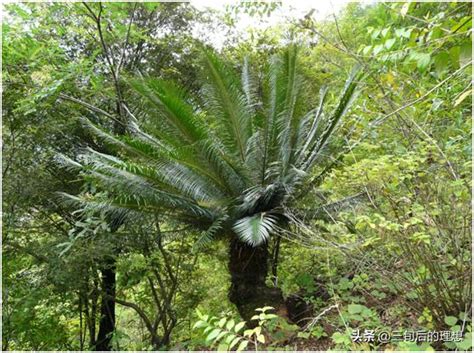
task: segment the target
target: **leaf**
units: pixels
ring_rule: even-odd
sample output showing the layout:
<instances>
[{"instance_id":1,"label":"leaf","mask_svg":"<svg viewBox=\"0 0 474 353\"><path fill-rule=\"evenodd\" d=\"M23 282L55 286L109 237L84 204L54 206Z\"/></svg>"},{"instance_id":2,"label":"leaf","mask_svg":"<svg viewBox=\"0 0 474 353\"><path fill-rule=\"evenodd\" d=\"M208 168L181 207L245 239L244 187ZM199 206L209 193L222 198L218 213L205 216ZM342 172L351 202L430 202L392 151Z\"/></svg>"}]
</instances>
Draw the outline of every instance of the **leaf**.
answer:
<instances>
[{"instance_id":1,"label":"leaf","mask_svg":"<svg viewBox=\"0 0 474 353\"><path fill-rule=\"evenodd\" d=\"M228 348L229 350L233 348L242 338L241 337L237 337L233 339Z\"/></svg>"},{"instance_id":2,"label":"leaf","mask_svg":"<svg viewBox=\"0 0 474 353\"><path fill-rule=\"evenodd\" d=\"M198 321L193 325L193 329L206 327L207 325L208 324L204 321L200 320Z\"/></svg>"},{"instance_id":3,"label":"leaf","mask_svg":"<svg viewBox=\"0 0 474 353\"><path fill-rule=\"evenodd\" d=\"M358 321L362 321L365 319L361 316L363 315L355 314L351 314L351 320Z\"/></svg>"},{"instance_id":4,"label":"leaf","mask_svg":"<svg viewBox=\"0 0 474 353\"><path fill-rule=\"evenodd\" d=\"M222 317L218 324L218 326L222 328L226 322L227 320L225 317L223 319Z\"/></svg>"},{"instance_id":5,"label":"leaf","mask_svg":"<svg viewBox=\"0 0 474 353\"><path fill-rule=\"evenodd\" d=\"M395 30L395 35L401 38L401 36L402 38L405 30L404 28L398 28L396 29Z\"/></svg>"},{"instance_id":6,"label":"leaf","mask_svg":"<svg viewBox=\"0 0 474 353\"><path fill-rule=\"evenodd\" d=\"M241 351L245 349L248 345L248 341L242 341L239 346L238 345L237 351Z\"/></svg>"},{"instance_id":7,"label":"leaf","mask_svg":"<svg viewBox=\"0 0 474 353\"><path fill-rule=\"evenodd\" d=\"M461 330L461 326L459 325L455 325L450 328L452 332L462 331Z\"/></svg>"},{"instance_id":8,"label":"leaf","mask_svg":"<svg viewBox=\"0 0 474 353\"><path fill-rule=\"evenodd\" d=\"M467 334L466 332L464 339L460 342L455 342L456 346L458 349L468 351L472 346L472 334L473 333L469 332Z\"/></svg>"},{"instance_id":9,"label":"leaf","mask_svg":"<svg viewBox=\"0 0 474 353\"><path fill-rule=\"evenodd\" d=\"M461 312L458 316L460 320L465 321L466 321L470 318L469 317L465 312Z\"/></svg>"},{"instance_id":10,"label":"leaf","mask_svg":"<svg viewBox=\"0 0 474 353\"><path fill-rule=\"evenodd\" d=\"M298 337L306 339L310 337L311 333L309 332L298 332L297 337Z\"/></svg>"},{"instance_id":11,"label":"leaf","mask_svg":"<svg viewBox=\"0 0 474 353\"><path fill-rule=\"evenodd\" d=\"M203 315L200 311L200 310L196 308L196 311L195 309L197 316L201 319L203 319Z\"/></svg>"},{"instance_id":12,"label":"leaf","mask_svg":"<svg viewBox=\"0 0 474 353\"><path fill-rule=\"evenodd\" d=\"M427 68L431 61L431 55L426 53L424 53L412 52L411 54L410 52L409 60L414 60L416 63L417 68L422 72Z\"/></svg>"},{"instance_id":13,"label":"leaf","mask_svg":"<svg viewBox=\"0 0 474 353\"><path fill-rule=\"evenodd\" d=\"M202 139L206 136L206 132L195 117L193 111L193 107L186 101L186 97L182 90L170 82L154 79L141 80L134 80L129 81L130 85L140 94L147 99L147 103L161 112L160 116L167 119L161 119L161 123L166 125L183 140L187 142L192 143Z\"/></svg>"},{"instance_id":14,"label":"leaf","mask_svg":"<svg viewBox=\"0 0 474 353\"><path fill-rule=\"evenodd\" d=\"M261 342L263 345L265 342L265 336L261 334L257 335L257 341Z\"/></svg>"},{"instance_id":15,"label":"leaf","mask_svg":"<svg viewBox=\"0 0 474 353\"><path fill-rule=\"evenodd\" d=\"M346 336L342 333L338 332L335 332L331 337L334 342L334 343L339 344L346 342L347 340Z\"/></svg>"},{"instance_id":16,"label":"leaf","mask_svg":"<svg viewBox=\"0 0 474 353\"><path fill-rule=\"evenodd\" d=\"M210 342L211 341L219 335L222 331L221 329L215 328L217 329L212 330L206 338L206 342Z\"/></svg>"},{"instance_id":17,"label":"leaf","mask_svg":"<svg viewBox=\"0 0 474 353\"><path fill-rule=\"evenodd\" d=\"M352 102L357 95L356 89L358 81L361 76L360 66L355 66L346 82L340 98L332 114L326 123L326 126L313 145L309 151L308 156L302 166L302 170L309 170L318 157L319 157L320 153L325 147L336 128L338 124L349 108Z\"/></svg>"},{"instance_id":18,"label":"leaf","mask_svg":"<svg viewBox=\"0 0 474 353\"><path fill-rule=\"evenodd\" d=\"M376 55L382 51L384 47L382 44L378 44L380 45L377 45L374 47L373 54Z\"/></svg>"},{"instance_id":19,"label":"leaf","mask_svg":"<svg viewBox=\"0 0 474 353\"><path fill-rule=\"evenodd\" d=\"M254 331L253 329L248 329L243 332L243 336L248 337L252 335L253 335Z\"/></svg>"},{"instance_id":20,"label":"leaf","mask_svg":"<svg viewBox=\"0 0 474 353\"><path fill-rule=\"evenodd\" d=\"M198 239L193 246L193 250L198 251L196 250L200 250L213 241L214 238L217 232L222 229L222 223L226 221L228 219L228 215L224 215L224 216L217 218L206 231L202 232L200 237Z\"/></svg>"},{"instance_id":21,"label":"leaf","mask_svg":"<svg viewBox=\"0 0 474 353\"><path fill-rule=\"evenodd\" d=\"M410 6L410 2L405 2L402 7L400 11L400 14L403 16L401 17L405 17L409 10Z\"/></svg>"},{"instance_id":22,"label":"leaf","mask_svg":"<svg viewBox=\"0 0 474 353\"><path fill-rule=\"evenodd\" d=\"M463 44L460 48L460 53L459 57L460 65L464 65L468 63L471 60L472 56L472 44L470 43L465 43L467 44Z\"/></svg>"},{"instance_id":23,"label":"leaf","mask_svg":"<svg viewBox=\"0 0 474 353\"><path fill-rule=\"evenodd\" d=\"M278 318L278 315L274 314L265 314L265 319L271 319Z\"/></svg>"},{"instance_id":24,"label":"leaf","mask_svg":"<svg viewBox=\"0 0 474 353\"><path fill-rule=\"evenodd\" d=\"M431 61L431 55L427 53L419 53L416 55L417 67L422 72L426 70L429 65Z\"/></svg>"},{"instance_id":25,"label":"leaf","mask_svg":"<svg viewBox=\"0 0 474 353\"><path fill-rule=\"evenodd\" d=\"M450 57L448 52L441 52L434 57L434 61L435 69L437 73L440 73L444 71L448 68Z\"/></svg>"},{"instance_id":26,"label":"leaf","mask_svg":"<svg viewBox=\"0 0 474 353\"><path fill-rule=\"evenodd\" d=\"M366 46L365 46L362 51L363 55L368 55L372 49L372 46L370 45Z\"/></svg>"},{"instance_id":27,"label":"leaf","mask_svg":"<svg viewBox=\"0 0 474 353\"><path fill-rule=\"evenodd\" d=\"M444 318L444 322L449 326L451 327L455 325L456 325L456 324L458 320L456 317L452 316L445 316Z\"/></svg>"},{"instance_id":28,"label":"leaf","mask_svg":"<svg viewBox=\"0 0 474 353\"><path fill-rule=\"evenodd\" d=\"M242 322L241 322L235 325L234 330L234 332L238 333L245 325L247 323L244 321Z\"/></svg>"},{"instance_id":29,"label":"leaf","mask_svg":"<svg viewBox=\"0 0 474 353\"><path fill-rule=\"evenodd\" d=\"M205 334L213 330L213 326L208 326L204 329L203 333Z\"/></svg>"},{"instance_id":30,"label":"leaf","mask_svg":"<svg viewBox=\"0 0 474 353\"><path fill-rule=\"evenodd\" d=\"M372 32L371 37L374 41L379 35L381 31L379 30L381 29L376 29Z\"/></svg>"},{"instance_id":31,"label":"leaf","mask_svg":"<svg viewBox=\"0 0 474 353\"><path fill-rule=\"evenodd\" d=\"M389 50L392 48L396 41L396 39L394 38L389 38L391 39L387 39L384 44L385 48Z\"/></svg>"},{"instance_id":32,"label":"leaf","mask_svg":"<svg viewBox=\"0 0 474 353\"><path fill-rule=\"evenodd\" d=\"M219 341L229 333L225 331L222 331L214 340L214 342L218 342Z\"/></svg>"},{"instance_id":33,"label":"leaf","mask_svg":"<svg viewBox=\"0 0 474 353\"><path fill-rule=\"evenodd\" d=\"M217 351L227 351L228 349L228 345L224 343L220 343L217 349Z\"/></svg>"},{"instance_id":34,"label":"leaf","mask_svg":"<svg viewBox=\"0 0 474 353\"><path fill-rule=\"evenodd\" d=\"M233 319L232 319L228 321L226 325L226 329L230 331L233 327L234 327L235 323Z\"/></svg>"},{"instance_id":35,"label":"leaf","mask_svg":"<svg viewBox=\"0 0 474 353\"><path fill-rule=\"evenodd\" d=\"M225 343L230 344L232 340L233 341L237 336L234 334L231 333L225 332L229 334L228 335L225 340Z\"/></svg>"},{"instance_id":36,"label":"leaf","mask_svg":"<svg viewBox=\"0 0 474 353\"><path fill-rule=\"evenodd\" d=\"M363 305L355 304L351 304L349 305L348 306L348 310L349 314L358 314L362 312L365 307Z\"/></svg>"},{"instance_id":37,"label":"leaf","mask_svg":"<svg viewBox=\"0 0 474 353\"><path fill-rule=\"evenodd\" d=\"M271 215L267 214L263 212L248 217L243 218L235 222L233 229L239 238L244 242L254 247L262 244L266 242L272 232L273 232L277 222L275 217Z\"/></svg>"},{"instance_id":38,"label":"leaf","mask_svg":"<svg viewBox=\"0 0 474 353\"><path fill-rule=\"evenodd\" d=\"M240 83L238 78L230 67L215 53L211 51L205 51L203 64L206 70L208 84L205 87L203 91L206 97L206 103L210 112L219 118L215 120L216 124L221 124L222 128L218 131L225 137L222 140L228 145L232 152L239 156L242 161L245 159L245 150L251 129L250 120L250 112L246 104L245 93L240 90Z\"/></svg>"},{"instance_id":39,"label":"leaf","mask_svg":"<svg viewBox=\"0 0 474 353\"><path fill-rule=\"evenodd\" d=\"M453 46L453 47L449 49L449 54L451 59L451 63L454 68L458 68L459 67L460 59L460 47L458 46Z\"/></svg>"},{"instance_id":40,"label":"leaf","mask_svg":"<svg viewBox=\"0 0 474 353\"><path fill-rule=\"evenodd\" d=\"M406 29L402 32L402 36L408 39L410 39L411 33L412 33L412 29L408 28Z\"/></svg>"},{"instance_id":41,"label":"leaf","mask_svg":"<svg viewBox=\"0 0 474 353\"><path fill-rule=\"evenodd\" d=\"M458 106L458 105L468 97L472 95L472 89L468 89L468 90L462 93L456 100L454 104L454 107Z\"/></svg>"}]
</instances>

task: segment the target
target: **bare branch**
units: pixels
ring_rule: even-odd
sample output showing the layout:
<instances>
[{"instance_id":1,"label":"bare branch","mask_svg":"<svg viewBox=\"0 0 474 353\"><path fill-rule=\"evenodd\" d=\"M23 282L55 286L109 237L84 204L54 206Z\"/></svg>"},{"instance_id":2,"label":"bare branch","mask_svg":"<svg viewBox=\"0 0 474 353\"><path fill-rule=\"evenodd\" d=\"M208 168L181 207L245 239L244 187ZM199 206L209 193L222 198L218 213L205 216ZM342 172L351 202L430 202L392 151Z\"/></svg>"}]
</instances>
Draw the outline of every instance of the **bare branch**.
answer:
<instances>
[{"instance_id":1,"label":"bare branch","mask_svg":"<svg viewBox=\"0 0 474 353\"><path fill-rule=\"evenodd\" d=\"M114 120L115 121L117 121L115 117L111 114L101 109L83 101L73 97L60 93L59 98L73 102L81 105L92 111L106 116Z\"/></svg>"}]
</instances>

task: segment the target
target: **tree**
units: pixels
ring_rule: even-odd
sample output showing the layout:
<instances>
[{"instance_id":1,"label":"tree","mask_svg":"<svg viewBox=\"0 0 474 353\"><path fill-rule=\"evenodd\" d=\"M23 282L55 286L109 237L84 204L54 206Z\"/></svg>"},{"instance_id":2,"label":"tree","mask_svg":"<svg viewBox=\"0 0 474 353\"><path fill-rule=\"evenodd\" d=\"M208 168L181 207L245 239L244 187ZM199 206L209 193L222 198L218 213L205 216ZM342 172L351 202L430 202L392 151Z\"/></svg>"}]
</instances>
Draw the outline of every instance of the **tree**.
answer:
<instances>
[{"instance_id":1,"label":"tree","mask_svg":"<svg viewBox=\"0 0 474 353\"><path fill-rule=\"evenodd\" d=\"M328 160L328 143L354 96L356 86L355 73L350 77L334 110L330 114L324 107L328 91L322 88L318 108L305 112L305 101L298 71L298 47L292 44L279 55L273 57L260 96L247 62L243 66L241 79L217 54L204 50L205 83L202 89L204 106L193 106L184 92L172 83L154 79L131 80L130 83L144 99L144 113L147 121L153 122L148 134L137 129L127 137L113 136L89 121L83 120L91 131L115 152L113 156L90 149L84 156L82 164L70 160L71 165L82 168L86 179L102 192L77 197L65 195L71 200L93 210L112 212L125 216L143 212L170 215L203 231L198 243L202 245L219 234L230 241L229 254L229 270L231 274L230 300L235 304L244 319L248 319L257 307L272 305L283 314L286 310L281 290L267 286L265 282L268 270L268 241L271 235L279 235L294 223L294 203L301 197L302 185L309 177L314 166Z\"/></svg>"},{"instance_id":2,"label":"tree","mask_svg":"<svg viewBox=\"0 0 474 353\"><path fill-rule=\"evenodd\" d=\"M60 293L67 292L76 300L76 292L80 293L78 317L85 314L89 328L89 346L98 350L111 349L111 341L115 326L115 258L121 245L110 241L109 251L104 251L97 241L94 261L83 261L83 253L79 255L82 266L71 270L62 262L75 260L76 251L69 251L57 256L64 248L55 245L72 243L71 232L79 218L73 209L58 205L56 199L49 197L54 191L67 189L70 194L79 193L82 184L72 182L78 176L58 169L54 160L58 150L71 157L87 145L104 151L103 146L94 144L71 116L77 114L78 108L90 117L92 112L84 110L94 104L111 112L105 119L96 119L101 124L120 134L123 126L114 120L127 121L125 87L121 87L120 76L126 72L139 71L150 72L167 77L175 77L176 67L186 72L194 62L186 59L192 54L192 42L188 34L191 23L198 20L197 12L188 4L138 4L94 4L13 4L7 7L10 16L3 25L4 40L3 71L5 86L3 111L5 143L3 147L4 206L7 225L4 229L4 246L13 256L5 256L6 261L16 262L23 257L28 258L37 250L37 243L47 240L51 255L35 259L46 269L62 269L54 282ZM20 243L20 238L11 236L18 229L33 228L33 224L45 229L41 234L29 232L25 235L27 247ZM112 233L120 226L109 219L108 237L116 240ZM30 331L35 323L25 319L24 332ZM10 291L8 305L15 302L17 291ZM4 346L8 347L9 335L5 335ZM68 346L54 346L58 349L73 349ZM97 316L95 309L87 310L100 304ZM178 61L172 53L181 53ZM80 104L85 100L90 104L86 107ZM102 274L96 279L97 270ZM89 283L95 290L88 290ZM79 349L83 348L82 336ZM41 349L34 345L30 349ZM31 178L33 172L38 178Z\"/></svg>"}]
</instances>

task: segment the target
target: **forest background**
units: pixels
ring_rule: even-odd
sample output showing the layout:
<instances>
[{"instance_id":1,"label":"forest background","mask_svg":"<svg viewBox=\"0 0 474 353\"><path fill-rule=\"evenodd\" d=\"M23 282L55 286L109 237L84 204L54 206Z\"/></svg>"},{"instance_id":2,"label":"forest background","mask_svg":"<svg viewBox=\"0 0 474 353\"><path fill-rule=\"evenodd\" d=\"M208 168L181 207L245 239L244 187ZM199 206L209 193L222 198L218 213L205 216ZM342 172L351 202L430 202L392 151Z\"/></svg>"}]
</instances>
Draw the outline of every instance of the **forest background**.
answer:
<instances>
[{"instance_id":1,"label":"forest background","mask_svg":"<svg viewBox=\"0 0 474 353\"><path fill-rule=\"evenodd\" d=\"M293 13L280 3L238 3L215 9L184 3L21 3L4 5L2 29L2 178L3 182L2 267L2 350L95 350L302 349L385 350L470 349L472 344L471 215L472 3L349 3L322 16L315 11ZM202 237L210 235L168 215L142 213L115 224L106 212L96 212L64 201L60 194L87 195L97 192L76 170L65 167L64 159L76 160L86 147L103 148L102 143L83 123L84 117L108 133L127 135L126 124L155 128L161 125L138 113L143 107L142 97L128 83L134 77L154 77L175 82L203 105L203 51L210 50L239 75L249 61L258 81L272 57L286 50L291 42L299 44L297 70L306 83L304 97L312 107L317 106L321 86L328 85L327 105L334 107L353 68L359 67L357 94L332 139L327 158L313 174L297 206L312 214L300 231L270 237L267 287L280 287L287 304L305 308L283 318L266 307L246 330L236 307L229 299L229 250L226 242L218 237L202 245ZM356 330L394 331L399 330L462 331L463 338L456 342L391 342L352 340ZM344 146L344 154L334 154L338 146ZM244 18L250 26L239 25ZM325 178L316 178L323 169Z\"/></svg>"}]
</instances>

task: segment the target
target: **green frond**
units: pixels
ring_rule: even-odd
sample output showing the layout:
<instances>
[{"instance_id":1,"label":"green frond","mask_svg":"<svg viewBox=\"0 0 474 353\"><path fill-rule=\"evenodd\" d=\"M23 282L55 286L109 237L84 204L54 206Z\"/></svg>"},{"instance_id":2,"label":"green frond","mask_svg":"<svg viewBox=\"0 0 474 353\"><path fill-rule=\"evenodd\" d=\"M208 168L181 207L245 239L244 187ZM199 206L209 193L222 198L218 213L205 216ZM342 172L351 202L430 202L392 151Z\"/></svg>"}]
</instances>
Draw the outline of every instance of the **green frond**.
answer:
<instances>
[{"instance_id":1,"label":"green frond","mask_svg":"<svg viewBox=\"0 0 474 353\"><path fill-rule=\"evenodd\" d=\"M339 99L335 109L328 120L324 129L319 136L312 149L310 149L308 156L302 168L303 170L307 170L311 168L319 153L326 145L328 141L341 119L349 108L351 103L355 97L359 74L359 68L355 67L347 81L343 90L341 98Z\"/></svg>"},{"instance_id":2,"label":"green frond","mask_svg":"<svg viewBox=\"0 0 474 353\"><path fill-rule=\"evenodd\" d=\"M215 132L220 136L222 141L228 148L229 152L239 157L241 161L245 161L245 152L247 141L251 133L251 119L252 111L247 102L248 96L241 89L241 82L232 69L210 51L204 51L204 63L207 82L202 89L206 106L209 112L216 118L215 122L218 127Z\"/></svg>"},{"instance_id":3,"label":"green frond","mask_svg":"<svg viewBox=\"0 0 474 353\"><path fill-rule=\"evenodd\" d=\"M214 218L213 212L198 205L196 201L185 196L160 189L152 184L142 177L124 170L108 168L102 169L95 169L87 175L86 180L91 181L102 190L107 190L114 198L117 205L124 208L139 206L165 211L175 211L210 219Z\"/></svg>"},{"instance_id":4,"label":"green frond","mask_svg":"<svg viewBox=\"0 0 474 353\"><path fill-rule=\"evenodd\" d=\"M267 114L264 129L264 162L261 169L265 171L269 164L278 160L282 169L281 173L284 174L293 158L298 125L301 117L299 114L299 97L300 81L297 69L297 59L298 47L295 45L291 45L286 48L281 55L274 56L270 63L268 75L268 88L269 92Z\"/></svg>"},{"instance_id":5,"label":"green frond","mask_svg":"<svg viewBox=\"0 0 474 353\"><path fill-rule=\"evenodd\" d=\"M213 186L217 195L222 192L235 193L245 187L245 181L242 180L242 176L235 173L236 167L229 165L229 161L223 160L225 157L213 147L216 143L205 140L199 141L192 145L186 145L166 150L137 137L125 136L114 136L86 119L82 119L84 124L95 136L97 136L110 147L131 157L138 158L144 163L148 163L152 165L156 168L162 168L167 169L167 172L172 173L169 166L170 164L179 165L178 169L187 168L189 173L193 172L202 178L206 178L208 184ZM198 156L202 158L195 158Z\"/></svg>"},{"instance_id":6,"label":"green frond","mask_svg":"<svg viewBox=\"0 0 474 353\"><path fill-rule=\"evenodd\" d=\"M257 85L254 76L250 69L250 65L249 58L245 56L242 68L241 80L242 82L242 89L244 93L246 98L246 102L247 106L253 110L257 106L258 102ZM253 128L251 132L254 132Z\"/></svg>"},{"instance_id":7,"label":"green frond","mask_svg":"<svg viewBox=\"0 0 474 353\"><path fill-rule=\"evenodd\" d=\"M316 208L310 209L306 209L298 210L297 214L299 214L307 220L321 219L323 220L332 221L336 217L339 212L348 210L355 207L368 199L367 192L362 192L333 202L330 202Z\"/></svg>"},{"instance_id":8,"label":"green frond","mask_svg":"<svg viewBox=\"0 0 474 353\"><path fill-rule=\"evenodd\" d=\"M219 200L225 197L216 189L214 185L207 180L196 174L191 170L177 163L169 162L158 162L152 167L145 165L122 161L114 157L94 151L90 151L86 156L88 163L92 167L95 177L100 179L102 182L109 181L108 188L124 187L126 191L134 190L139 195L148 195L148 200L154 200L159 196L155 193L166 192L166 194L161 194L159 201L170 207L174 207L176 202L187 200L187 203L196 203L198 206L200 201L206 202ZM163 199L166 195L171 203Z\"/></svg>"},{"instance_id":9,"label":"green frond","mask_svg":"<svg viewBox=\"0 0 474 353\"><path fill-rule=\"evenodd\" d=\"M212 182L183 165L172 161L158 161L152 166L127 162L106 166L113 171L117 172L117 169L123 170L132 174L143 178L161 190L169 191L183 195L197 201L206 201L224 198L224 195L215 186Z\"/></svg>"},{"instance_id":10,"label":"green frond","mask_svg":"<svg viewBox=\"0 0 474 353\"><path fill-rule=\"evenodd\" d=\"M262 133L259 129L250 137L247 144L246 157L245 164L250 174L249 177L253 185L260 184L262 179L262 173L261 169L263 162L264 152L262 144Z\"/></svg>"},{"instance_id":11,"label":"green frond","mask_svg":"<svg viewBox=\"0 0 474 353\"><path fill-rule=\"evenodd\" d=\"M285 174L293 158L295 151L295 145L298 128L301 117L296 107L299 96L300 84L300 79L297 73L297 57L298 47L292 44L284 53L284 70L283 74L286 78L285 103L284 110L279 117L282 120L278 122L280 127L278 136L279 140L280 150L279 156L282 163L282 174Z\"/></svg>"},{"instance_id":12,"label":"green frond","mask_svg":"<svg viewBox=\"0 0 474 353\"><path fill-rule=\"evenodd\" d=\"M223 223L224 223L228 220L229 216L227 215L223 215L215 220L208 229L202 232L199 237L198 240L194 243L193 248L194 251L198 251L207 246L213 241L216 235L219 231L223 230Z\"/></svg>"},{"instance_id":13,"label":"green frond","mask_svg":"<svg viewBox=\"0 0 474 353\"><path fill-rule=\"evenodd\" d=\"M323 86L320 90L319 97L319 104L311 123L311 126L304 137L305 138L300 140L305 141L304 145L301 148L298 157L297 163L299 166L303 159L309 156L306 155L309 153L310 148L314 146L317 135L318 129L323 116L323 110L327 95L328 90L327 86Z\"/></svg>"},{"instance_id":14,"label":"green frond","mask_svg":"<svg viewBox=\"0 0 474 353\"><path fill-rule=\"evenodd\" d=\"M61 153L57 153L59 154L56 154L55 159L56 163L62 167L68 170L73 171L79 171L81 170L85 167L77 161L76 161Z\"/></svg>"},{"instance_id":15,"label":"green frond","mask_svg":"<svg viewBox=\"0 0 474 353\"><path fill-rule=\"evenodd\" d=\"M254 215L237 220L234 224L233 229L239 238L244 242L252 246L258 246L266 242L274 231L277 224L277 219L270 214L262 212Z\"/></svg>"},{"instance_id":16,"label":"green frond","mask_svg":"<svg viewBox=\"0 0 474 353\"><path fill-rule=\"evenodd\" d=\"M238 218L247 215L272 210L280 206L285 199L287 194L287 187L283 184L279 182L277 182L264 186L254 186L244 191L241 196L234 201L234 215Z\"/></svg>"},{"instance_id":17,"label":"green frond","mask_svg":"<svg viewBox=\"0 0 474 353\"><path fill-rule=\"evenodd\" d=\"M147 79L145 80L133 80L129 81L130 85L140 94L146 98L146 102L156 109L157 115L163 119L158 122L161 128L169 128L174 134L169 134L168 142L178 146L184 142L191 144L207 137L201 122L197 121L193 107L187 101L186 96L183 91L178 88L172 83L154 79Z\"/></svg>"},{"instance_id":18,"label":"green frond","mask_svg":"<svg viewBox=\"0 0 474 353\"><path fill-rule=\"evenodd\" d=\"M124 220L128 217L139 214L142 210L138 211L123 207L113 203L111 199L102 197L102 198L95 196L94 198L83 195L77 196L62 192L57 192L56 196L64 205L77 210L76 213L81 213L88 214L92 212L99 214L106 214L117 220Z\"/></svg>"}]
</instances>

